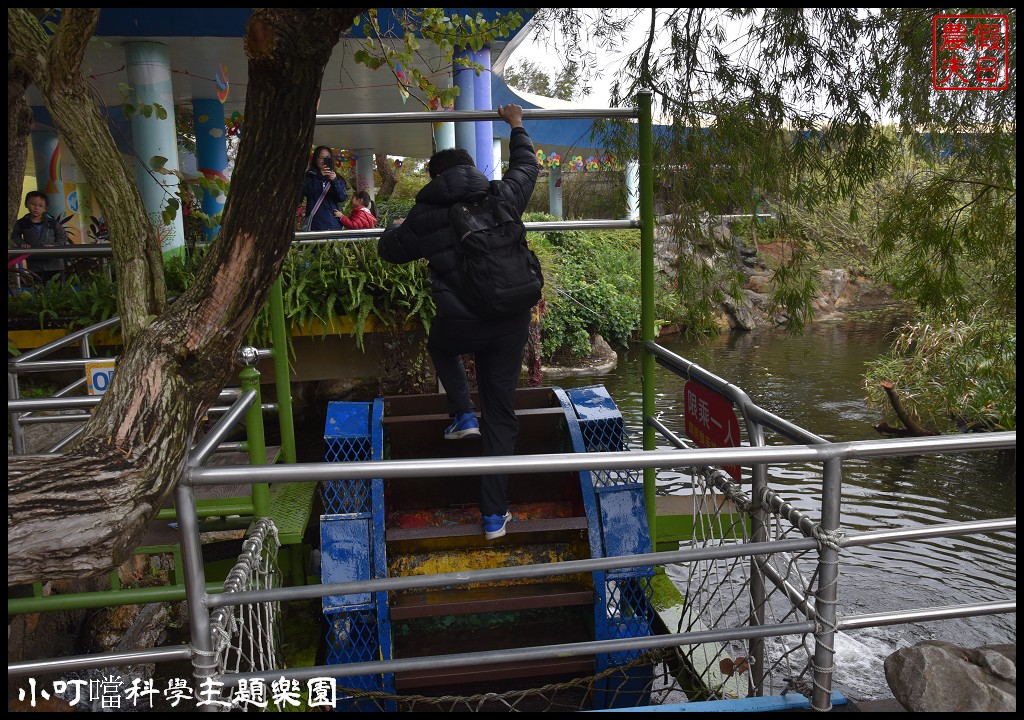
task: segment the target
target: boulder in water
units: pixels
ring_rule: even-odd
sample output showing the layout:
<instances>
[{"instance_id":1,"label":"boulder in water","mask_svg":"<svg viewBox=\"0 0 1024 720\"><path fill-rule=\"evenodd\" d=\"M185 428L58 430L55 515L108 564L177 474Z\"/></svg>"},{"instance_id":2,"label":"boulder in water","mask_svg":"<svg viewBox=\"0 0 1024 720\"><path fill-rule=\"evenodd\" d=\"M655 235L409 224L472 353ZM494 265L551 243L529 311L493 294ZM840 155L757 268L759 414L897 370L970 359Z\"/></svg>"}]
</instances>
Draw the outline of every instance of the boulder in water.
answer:
<instances>
[{"instance_id":1,"label":"boulder in water","mask_svg":"<svg viewBox=\"0 0 1024 720\"><path fill-rule=\"evenodd\" d=\"M941 641L923 641L911 647L899 650L887 657L884 664L886 678L895 698L910 712L1014 712L1016 708L1015 645L993 645L969 649Z\"/></svg>"}]
</instances>

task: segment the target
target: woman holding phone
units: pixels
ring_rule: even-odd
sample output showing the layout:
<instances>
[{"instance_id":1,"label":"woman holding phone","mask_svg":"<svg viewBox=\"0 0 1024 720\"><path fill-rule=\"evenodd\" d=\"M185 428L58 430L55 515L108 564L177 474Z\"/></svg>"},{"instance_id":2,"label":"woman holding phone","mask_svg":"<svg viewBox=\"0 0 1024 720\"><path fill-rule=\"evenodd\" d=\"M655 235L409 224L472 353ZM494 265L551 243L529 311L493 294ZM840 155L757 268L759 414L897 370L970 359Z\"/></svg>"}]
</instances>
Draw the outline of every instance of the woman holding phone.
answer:
<instances>
[{"instance_id":1,"label":"woman holding phone","mask_svg":"<svg viewBox=\"0 0 1024 720\"><path fill-rule=\"evenodd\" d=\"M335 173L334 158L331 148L319 145L312 154L310 164L304 176L303 193L306 202L304 230L314 231L341 230L341 225L335 214L339 207L347 198L346 185L344 180Z\"/></svg>"}]
</instances>

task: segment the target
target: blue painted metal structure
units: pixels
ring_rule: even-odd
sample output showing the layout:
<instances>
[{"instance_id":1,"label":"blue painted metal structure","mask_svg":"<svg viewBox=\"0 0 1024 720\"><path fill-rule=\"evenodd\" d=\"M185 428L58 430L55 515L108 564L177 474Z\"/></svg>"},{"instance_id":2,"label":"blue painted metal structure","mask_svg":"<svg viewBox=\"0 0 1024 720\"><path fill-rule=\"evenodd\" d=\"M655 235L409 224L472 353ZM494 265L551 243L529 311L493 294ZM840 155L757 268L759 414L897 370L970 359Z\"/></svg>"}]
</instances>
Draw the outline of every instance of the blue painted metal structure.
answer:
<instances>
[{"instance_id":1,"label":"blue painted metal structure","mask_svg":"<svg viewBox=\"0 0 1024 720\"><path fill-rule=\"evenodd\" d=\"M383 480L377 479L326 483L322 489L325 513L321 518L321 576L323 583L362 580L387 576ZM641 473L635 471L581 471L579 477L592 558L651 552ZM329 626L327 663L336 664L392 658L392 634L386 592L324 597L323 612ZM595 599L593 611L595 640L651 636L654 613L650 603L652 566L593 572ZM564 413L570 445L576 453L626 450L623 418L603 385L567 390L551 388ZM384 452L383 425L384 403L380 397L373 402L329 402L324 435L327 462L382 460ZM639 665L595 682L592 703L595 710L647 703L653 665ZM394 675L342 677L339 686L394 693ZM639 650L597 656L597 672L629 664L639 656ZM338 709L375 710L375 705L339 695Z\"/></svg>"},{"instance_id":2,"label":"blue painted metal structure","mask_svg":"<svg viewBox=\"0 0 1024 720\"><path fill-rule=\"evenodd\" d=\"M321 519L321 579L323 583L342 582L384 577L387 573L384 539L383 480L379 478L326 482L321 489L325 512ZM324 616L327 622L327 664L342 664L391 658L390 626L385 593L362 593L350 595L324 597L322 603ZM371 403L333 402L329 404L324 434L326 462L342 462L380 460L383 456L383 400L379 398ZM337 710L376 711L376 703L357 701L343 694L342 688L348 687L394 693L393 676L385 675L340 677Z\"/></svg>"},{"instance_id":3,"label":"blue painted metal structure","mask_svg":"<svg viewBox=\"0 0 1024 720\"><path fill-rule=\"evenodd\" d=\"M651 553L642 476L638 471L582 471L580 478L590 531L592 558ZM653 609L650 604L653 567L648 566L593 573L597 600L595 607L595 640L650 636L653 632ZM567 391L554 389L565 411L574 450L578 452L601 452L626 450L623 418L603 385L596 385ZM619 707L616 700L641 698L644 705L650 698L641 694L650 684L652 666L639 666L628 670L625 681L614 675L595 684L594 708ZM641 654L639 650L598 655L597 672L632 662Z\"/></svg>"}]
</instances>

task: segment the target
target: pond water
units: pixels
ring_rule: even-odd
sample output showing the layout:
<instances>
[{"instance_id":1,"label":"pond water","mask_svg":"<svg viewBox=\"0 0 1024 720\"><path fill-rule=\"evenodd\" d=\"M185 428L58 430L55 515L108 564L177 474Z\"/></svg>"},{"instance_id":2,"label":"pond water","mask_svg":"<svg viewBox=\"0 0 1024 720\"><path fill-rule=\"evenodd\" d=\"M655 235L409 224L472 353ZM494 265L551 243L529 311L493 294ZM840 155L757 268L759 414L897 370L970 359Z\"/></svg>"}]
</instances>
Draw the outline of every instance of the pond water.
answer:
<instances>
[{"instance_id":1,"label":"pond water","mask_svg":"<svg viewBox=\"0 0 1024 720\"><path fill-rule=\"evenodd\" d=\"M903 319L896 310L844 316L840 321L816 323L798 337L776 328L728 333L707 342L690 342L672 335L659 339L659 344L743 389L755 404L830 441L849 441L881 438L873 426L883 419L880 411L865 404L862 379L865 364L887 350L891 331ZM843 464L842 529L848 533L1016 516L1015 451L847 461ZM996 537L941 539L843 550L838 595L840 616L970 603L1015 597L1016 567L1015 534L1007 533ZM928 638L969 646L1016 642L1016 616L1011 614L876 628L839 633L833 688L858 701L891 696L881 663L891 652ZM546 379L543 383L569 388L603 383L622 412L633 449L642 448L641 348L635 345L619 355L618 367L606 375ZM798 508L816 519L821 497L821 465L810 467L795 465L769 468L769 483ZM683 381L666 369L656 365L656 411L660 420L677 435L683 436ZM769 431L768 444L786 443Z\"/></svg>"}]
</instances>

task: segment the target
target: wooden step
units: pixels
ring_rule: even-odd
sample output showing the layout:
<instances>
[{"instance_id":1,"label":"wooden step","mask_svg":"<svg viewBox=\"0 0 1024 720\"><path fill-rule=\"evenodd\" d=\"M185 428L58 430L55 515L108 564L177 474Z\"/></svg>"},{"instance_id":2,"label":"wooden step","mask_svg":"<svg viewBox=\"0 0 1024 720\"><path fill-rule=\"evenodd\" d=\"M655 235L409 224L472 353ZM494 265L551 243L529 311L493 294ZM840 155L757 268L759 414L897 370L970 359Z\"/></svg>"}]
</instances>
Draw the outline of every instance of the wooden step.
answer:
<instances>
[{"instance_id":1,"label":"wooden step","mask_svg":"<svg viewBox=\"0 0 1024 720\"><path fill-rule=\"evenodd\" d=\"M528 584L441 590L423 590L393 593L389 597L390 616L394 620L451 615L583 605L590 606L594 605L594 589L580 583L554 582L536 582Z\"/></svg>"},{"instance_id":2,"label":"wooden step","mask_svg":"<svg viewBox=\"0 0 1024 720\"><path fill-rule=\"evenodd\" d=\"M383 399L385 407L385 416L394 417L411 415L415 416L428 414L447 413L446 395L442 393L429 394L386 396ZM538 388L516 388L513 404L515 409L546 408L560 406L551 388L540 387ZM474 391L470 395L476 406L480 406L478 393Z\"/></svg>"},{"instance_id":3,"label":"wooden step","mask_svg":"<svg viewBox=\"0 0 1024 720\"><path fill-rule=\"evenodd\" d=\"M462 686L474 683L487 683L494 692L499 686L503 689L508 681L518 679L545 678L545 684L569 678L590 676L595 673L596 662L593 656L572 657L513 662L455 668L443 668L395 673L395 686L398 691L429 688L436 690Z\"/></svg>"},{"instance_id":4,"label":"wooden step","mask_svg":"<svg viewBox=\"0 0 1024 720\"><path fill-rule=\"evenodd\" d=\"M452 421L446 412L420 415L386 416L381 419L388 441L391 459L438 458L473 456L481 454L481 438L465 438L458 440L444 440L444 430ZM561 407L517 409L516 414L519 424L519 435L516 448L529 450L531 454L566 451L571 449L556 447L566 433L558 429L564 425L564 412Z\"/></svg>"},{"instance_id":5,"label":"wooden step","mask_svg":"<svg viewBox=\"0 0 1024 720\"><path fill-rule=\"evenodd\" d=\"M478 505L480 496L480 475L433 477L414 477L385 480L385 506L388 513L421 512L431 508L452 508L463 507L477 511L474 517L467 519L467 524L479 523ZM579 473L564 471L545 471L534 473L515 474L509 476L508 491L508 501L514 515L518 506L529 506L539 503L565 503L571 507L571 515L582 515L584 511Z\"/></svg>"},{"instance_id":6,"label":"wooden step","mask_svg":"<svg viewBox=\"0 0 1024 720\"><path fill-rule=\"evenodd\" d=\"M386 530L385 540L388 544L406 541L425 540L448 538L469 538L478 536L482 542L504 544L514 540L522 540L519 536L534 535L540 536L549 533L559 533L570 531L586 530L588 525L586 517L569 517L563 518L524 520L515 519L507 524L505 537L489 541L484 540L481 524L477 523L461 525L446 525L416 528L390 528ZM537 541L543 541L541 537Z\"/></svg>"},{"instance_id":7,"label":"wooden step","mask_svg":"<svg viewBox=\"0 0 1024 720\"><path fill-rule=\"evenodd\" d=\"M528 609L505 613L496 613L437 618L432 617L395 621L394 626L394 656L398 658L421 657L483 651L495 651L588 641L593 639L591 629L593 614L592 607L580 605L555 608ZM428 688L434 689L478 683L489 683L493 692L513 679L532 678L557 679L592 674L594 670L594 656L581 656L535 661L515 661L488 663L459 668L435 668L395 673L395 689Z\"/></svg>"}]
</instances>

